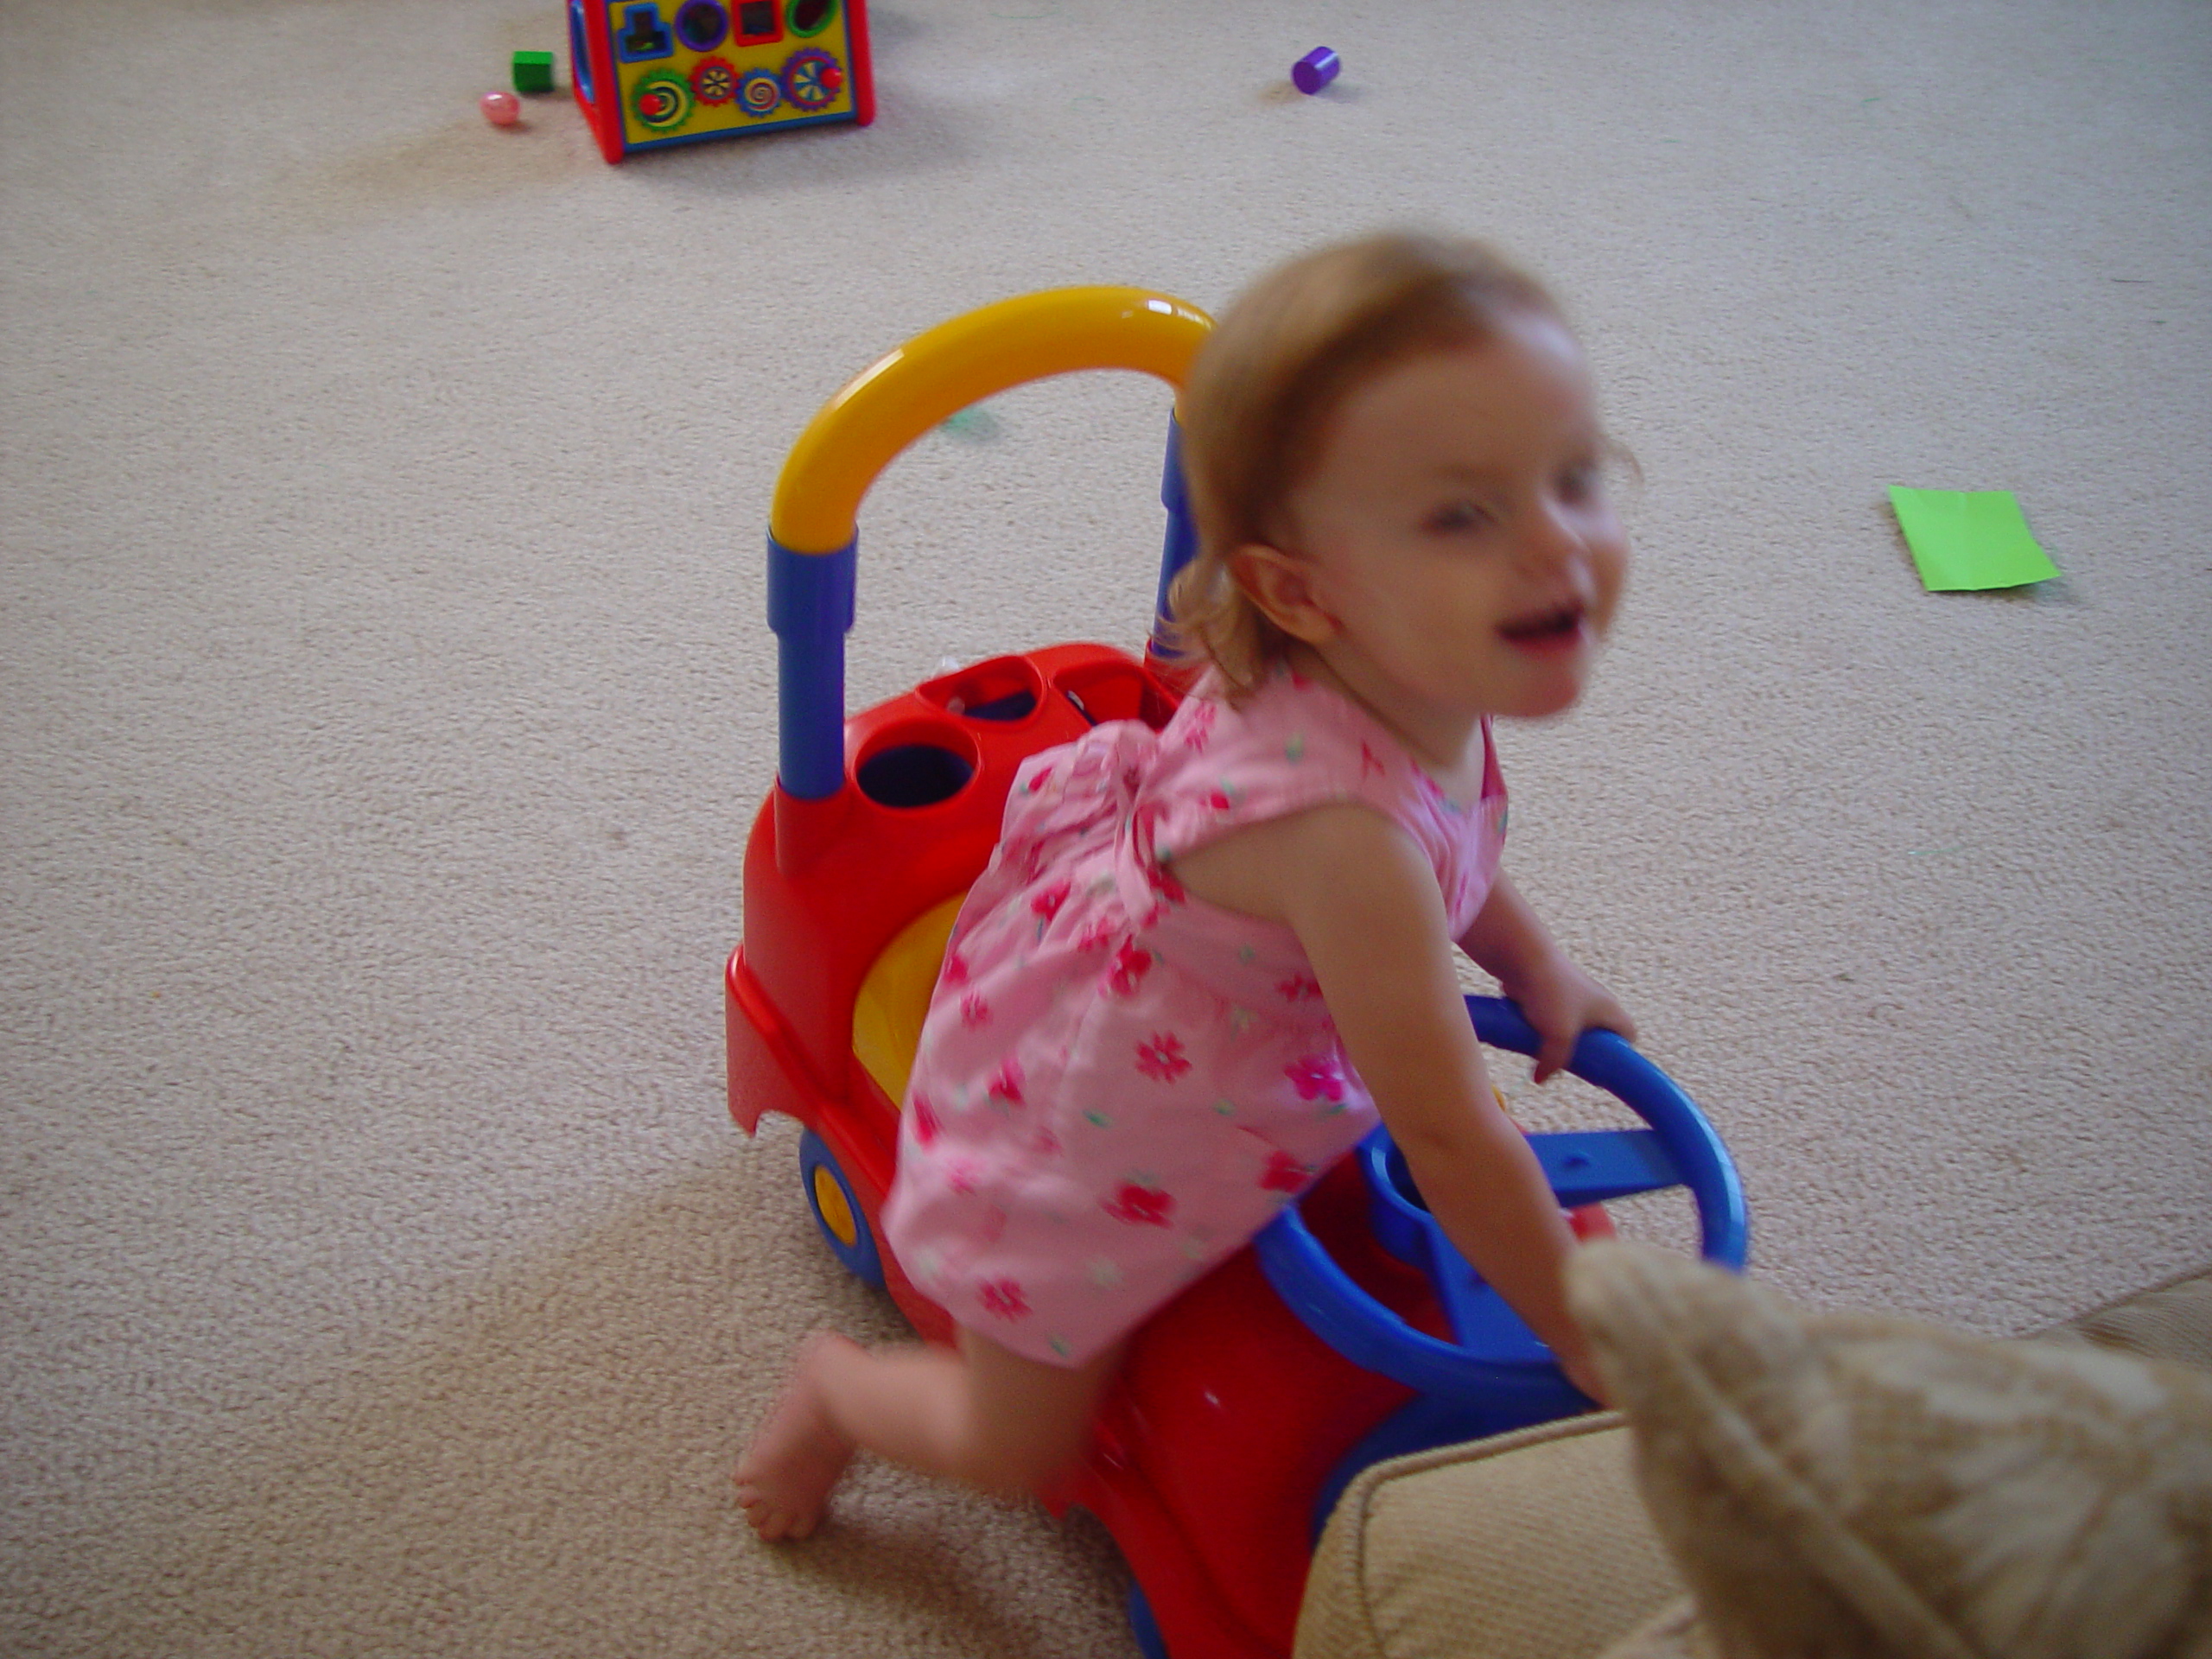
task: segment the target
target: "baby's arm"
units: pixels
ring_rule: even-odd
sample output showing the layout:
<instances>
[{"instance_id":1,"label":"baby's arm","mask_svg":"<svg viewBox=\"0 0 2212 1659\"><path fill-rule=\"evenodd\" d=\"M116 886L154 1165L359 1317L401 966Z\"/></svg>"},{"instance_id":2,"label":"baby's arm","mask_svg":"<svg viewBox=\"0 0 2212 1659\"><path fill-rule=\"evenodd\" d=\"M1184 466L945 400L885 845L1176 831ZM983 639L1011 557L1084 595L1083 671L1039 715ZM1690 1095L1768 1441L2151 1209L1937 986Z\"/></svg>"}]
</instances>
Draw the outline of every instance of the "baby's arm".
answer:
<instances>
[{"instance_id":1,"label":"baby's arm","mask_svg":"<svg viewBox=\"0 0 2212 1659\"><path fill-rule=\"evenodd\" d=\"M1458 943L1471 959L1497 979L1505 995L1516 1001L1541 1039L1533 1079L1540 1084L1564 1068L1582 1031L1593 1027L1613 1030L1633 1042L1636 1028L1620 1003L1567 957L1503 871L1497 873L1486 903Z\"/></svg>"},{"instance_id":2,"label":"baby's arm","mask_svg":"<svg viewBox=\"0 0 2212 1659\"><path fill-rule=\"evenodd\" d=\"M1561 1275L1574 1240L1526 1139L1499 1107L1460 995L1441 897L1426 858L1401 830L1364 807L1332 805L1258 827L1238 836L1247 875L1271 887L1274 910L1300 936L1348 1055L1371 1093L1432 1211L1456 1246L1554 1350L1577 1385L1596 1397L1599 1390L1581 1337L1567 1312Z\"/></svg>"}]
</instances>

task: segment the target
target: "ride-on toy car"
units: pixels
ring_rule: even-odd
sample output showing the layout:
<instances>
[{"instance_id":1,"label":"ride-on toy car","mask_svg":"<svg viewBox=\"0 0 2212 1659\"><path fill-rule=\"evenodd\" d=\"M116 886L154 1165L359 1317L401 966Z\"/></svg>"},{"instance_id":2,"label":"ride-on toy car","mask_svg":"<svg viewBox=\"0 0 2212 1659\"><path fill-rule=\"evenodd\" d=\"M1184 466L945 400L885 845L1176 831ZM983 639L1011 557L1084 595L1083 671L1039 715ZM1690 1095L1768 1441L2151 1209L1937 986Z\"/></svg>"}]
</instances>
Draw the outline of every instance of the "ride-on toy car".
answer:
<instances>
[{"instance_id":1,"label":"ride-on toy car","mask_svg":"<svg viewBox=\"0 0 2212 1659\"><path fill-rule=\"evenodd\" d=\"M912 441L971 404L1020 383L1077 369L1140 369L1179 386L1211 323L1181 301L1141 289L1090 287L1033 295L982 308L921 334L851 380L810 422L782 470L770 518L768 613L779 642L779 774L746 849L744 939L727 964L730 1109L748 1134L771 1109L802 1122L801 1181L823 1234L849 1270L887 1292L925 1338L950 1341L952 1325L877 1243L878 1217L894 1170L899 1104L931 989L962 897L988 861L1014 772L1027 756L1115 718L1166 724L1183 683L1158 631L1141 658L1106 645L1066 644L991 659L940 677L848 720L843 710L843 636L853 622L857 506L880 471ZM1159 1313L1134 1338L1081 1469L1046 1501L1090 1509L1110 1529L1133 1567L1132 1627L1154 1659L1278 1659L1290 1652L1310 1548L1335 1499L1357 1471L1381 1458L1522 1426L1587 1408L1541 1344L1446 1242L1380 1129L1240 1251ZM1580 1232L1609 1231L1605 1201L1679 1184L1690 1188L1707 1258L1740 1268L1747 1236L1741 1192L1726 1151L1690 1099L1618 1036L1593 1031L1580 1042L1571 1068L1643 1116L1649 1129L1534 1135L1531 1141ZM1193 549L1172 416L1162 498L1168 512L1160 594ZM1536 1037L1510 1002L1470 996L1469 1011L1484 1041L1533 1054Z\"/></svg>"}]
</instances>

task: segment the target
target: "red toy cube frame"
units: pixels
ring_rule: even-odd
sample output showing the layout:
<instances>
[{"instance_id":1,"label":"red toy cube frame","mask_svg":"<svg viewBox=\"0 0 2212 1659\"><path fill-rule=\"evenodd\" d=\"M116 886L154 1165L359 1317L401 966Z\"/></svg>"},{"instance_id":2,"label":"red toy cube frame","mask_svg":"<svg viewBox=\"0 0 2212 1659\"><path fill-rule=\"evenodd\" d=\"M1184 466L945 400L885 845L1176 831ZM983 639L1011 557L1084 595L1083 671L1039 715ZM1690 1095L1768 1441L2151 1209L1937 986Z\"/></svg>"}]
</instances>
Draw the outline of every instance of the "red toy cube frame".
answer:
<instances>
[{"instance_id":1,"label":"red toy cube frame","mask_svg":"<svg viewBox=\"0 0 2212 1659\"><path fill-rule=\"evenodd\" d=\"M568 0L571 88L606 161L618 164L630 153L786 128L833 123L871 124L875 112L867 0Z\"/></svg>"}]
</instances>

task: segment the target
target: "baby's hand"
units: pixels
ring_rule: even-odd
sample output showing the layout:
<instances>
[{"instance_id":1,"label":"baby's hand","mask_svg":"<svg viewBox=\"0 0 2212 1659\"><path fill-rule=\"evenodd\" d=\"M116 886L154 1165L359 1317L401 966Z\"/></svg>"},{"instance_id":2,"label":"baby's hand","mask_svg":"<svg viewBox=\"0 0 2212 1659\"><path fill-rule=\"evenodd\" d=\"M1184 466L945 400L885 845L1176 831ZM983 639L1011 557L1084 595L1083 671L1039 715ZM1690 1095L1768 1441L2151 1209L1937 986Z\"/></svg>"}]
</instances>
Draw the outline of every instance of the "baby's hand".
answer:
<instances>
[{"instance_id":1,"label":"baby's hand","mask_svg":"<svg viewBox=\"0 0 2212 1659\"><path fill-rule=\"evenodd\" d=\"M1532 1079L1540 1084L1565 1068L1580 1033L1588 1027L1613 1030L1633 1043L1636 1028L1620 1002L1564 956L1554 950L1536 970L1501 984L1506 995L1517 1003L1541 1040Z\"/></svg>"},{"instance_id":2,"label":"baby's hand","mask_svg":"<svg viewBox=\"0 0 2212 1659\"><path fill-rule=\"evenodd\" d=\"M1615 1403L1599 1375L1586 1355L1573 1361L1562 1360L1562 1367L1570 1382L1602 1408L1611 1408Z\"/></svg>"}]
</instances>

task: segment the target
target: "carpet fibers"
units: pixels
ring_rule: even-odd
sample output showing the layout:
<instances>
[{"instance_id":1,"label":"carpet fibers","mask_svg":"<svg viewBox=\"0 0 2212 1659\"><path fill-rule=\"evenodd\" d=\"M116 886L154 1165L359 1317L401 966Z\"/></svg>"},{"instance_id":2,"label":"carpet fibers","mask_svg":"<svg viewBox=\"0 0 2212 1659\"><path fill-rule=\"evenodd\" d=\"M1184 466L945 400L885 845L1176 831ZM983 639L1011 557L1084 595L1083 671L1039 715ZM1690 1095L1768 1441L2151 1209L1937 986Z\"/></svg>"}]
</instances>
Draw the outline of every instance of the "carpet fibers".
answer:
<instances>
[{"instance_id":1,"label":"carpet fibers","mask_svg":"<svg viewBox=\"0 0 2212 1659\"><path fill-rule=\"evenodd\" d=\"M822 400L900 340L973 305L1070 283L1142 283L1216 309L1260 270L1326 237L1400 223L1491 235L1556 284L1589 340L1609 420L1641 464L1625 501L1638 558L1609 659L1571 718L1502 732L1517 880L1731 1141L1753 1206L1755 1267L1793 1295L2017 1333L2212 1257L2212 11L2197 0L1500 0L1189 4L1149 0L880 0L873 10L880 118L603 162L565 92L498 130L475 108L518 48L568 48L557 0L77 0L0 7L0 1650L44 1656L1128 1654L1124 1567L1103 1529L862 1466L816 1541L761 1548L732 1505L728 1469L799 1338L823 1324L880 1340L901 1327L820 1248L798 1187L793 1124L745 1138L724 1110L720 964L740 937L742 837L774 771L775 675L760 548L776 470ZM903 690L939 663L1071 639L1140 639L1156 572L1164 389L1141 376L1090 375L1008 391L899 458L866 502L849 707ZM2060 578L2004 594L1922 592L1887 501L1889 486L2013 491ZM1509 1071L1516 1106L1537 1122L1599 1120L1602 1104ZM1319 97L1290 90L1292 61L1326 43L1344 70Z\"/></svg>"}]
</instances>

